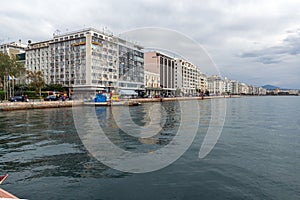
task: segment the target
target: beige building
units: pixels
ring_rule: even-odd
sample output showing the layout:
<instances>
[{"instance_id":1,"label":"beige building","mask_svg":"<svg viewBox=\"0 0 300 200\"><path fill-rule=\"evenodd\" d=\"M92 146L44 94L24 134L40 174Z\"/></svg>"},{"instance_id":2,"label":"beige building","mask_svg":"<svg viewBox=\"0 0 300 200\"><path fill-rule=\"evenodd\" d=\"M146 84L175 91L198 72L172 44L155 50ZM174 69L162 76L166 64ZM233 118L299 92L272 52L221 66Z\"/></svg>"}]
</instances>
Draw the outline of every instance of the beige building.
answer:
<instances>
[{"instance_id":1,"label":"beige building","mask_svg":"<svg viewBox=\"0 0 300 200\"><path fill-rule=\"evenodd\" d=\"M203 93L205 93L207 91L208 87L207 77L206 74L202 73L200 73L200 75L198 77L198 86L199 84L198 88L200 88L200 92Z\"/></svg>"},{"instance_id":2,"label":"beige building","mask_svg":"<svg viewBox=\"0 0 300 200\"><path fill-rule=\"evenodd\" d=\"M160 79L159 81L161 90L161 94L166 96L171 95L175 95L176 88L175 79L175 73L176 75L175 66L175 59L167 55L157 52L147 52L145 53L144 54L144 60L145 64L144 65L145 71L151 72L159 75Z\"/></svg>"},{"instance_id":3,"label":"beige building","mask_svg":"<svg viewBox=\"0 0 300 200\"><path fill-rule=\"evenodd\" d=\"M201 73L199 68L190 62L186 61L187 60L173 58L169 56L162 53L156 52L146 52L144 55L145 67L145 71L151 72L159 75L160 79L160 86L162 90L162 95L181 96L196 95L200 93L200 91L206 91L207 87L207 78L205 74Z\"/></svg>"},{"instance_id":4,"label":"beige building","mask_svg":"<svg viewBox=\"0 0 300 200\"><path fill-rule=\"evenodd\" d=\"M19 42L13 42L5 44L0 45L0 52L6 53L12 58L16 58L16 56L20 54L25 53L25 48L26 50L27 45L23 44L20 40Z\"/></svg>"},{"instance_id":5,"label":"beige building","mask_svg":"<svg viewBox=\"0 0 300 200\"><path fill-rule=\"evenodd\" d=\"M160 77L158 73L148 72L150 71L145 70L144 75L145 86L146 94L151 96L154 97L156 95L160 95L161 90L160 85Z\"/></svg>"},{"instance_id":6,"label":"beige building","mask_svg":"<svg viewBox=\"0 0 300 200\"><path fill-rule=\"evenodd\" d=\"M18 63L25 65L25 50L27 46L26 44L21 43L21 40L18 41L20 42L13 42L5 44L0 45L0 52L8 54L10 57L11 58L16 59ZM14 77L14 84L21 84L25 83L26 79L26 74L23 74L18 77Z\"/></svg>"}]
</instances>

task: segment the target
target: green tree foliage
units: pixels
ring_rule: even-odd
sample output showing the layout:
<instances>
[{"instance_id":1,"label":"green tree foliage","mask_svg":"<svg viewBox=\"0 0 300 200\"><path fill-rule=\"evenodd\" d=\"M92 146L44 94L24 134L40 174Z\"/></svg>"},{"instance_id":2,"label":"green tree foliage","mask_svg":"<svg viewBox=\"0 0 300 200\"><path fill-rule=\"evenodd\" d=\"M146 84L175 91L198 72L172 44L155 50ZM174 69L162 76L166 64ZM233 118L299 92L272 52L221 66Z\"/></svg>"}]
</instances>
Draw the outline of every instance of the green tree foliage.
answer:
<instances>
[{"instance_id":1,"label":"green tree foliage","mask_svg":"<svg viewBox=\"0 0 300 200\"><path fill-rule=\"evenodd\" d=\"M29 81L31 86L35 88L35 89L39 94L41 97L41 90L44 86L45 85L45 81L43 77L43 75L41 71L35 71L37 72L31 71L27 71L27 78Z\"/></svg>"},{"instance_id":2,"label":"green tree foliage","mask_svg":"<svg viewBox=\"0 0 300 200\"><path fill-rule=\"evenodd\" d=\"M0 101L4 100L5 98L5 92L4 91L0 91Z\"/></svg>"},{"instance_id":3,"label":"green tree foliage","mask_svg":"<svg viewBox=\"0 0 300 200\"><path fill-rule=\"evenodd\" d=\"M208 90L206 90L205 93L206 96L209 96L210 94Z\"/></svg>"},{"instance_id":4,"label":"green tree foliage","mask_svg":"<svg viewBox=\"0 0 300 200\"><path fill-rule=\"evenodd\" d=\"M23 64L19 62L17 62L16 58L11 58L8 54L0 52L0 80L1 86L4 86L4 82L6 81L8 76L20 77L21 75L25 74L25 68Z\"/></svg>"},{"instance_id":5,"label":"green tree foliage","mask_svg":"<svg viewBox=\"0 0 300 200\"><path fill-rule=\"evenodd\" d=\"M65 90L61 84L47 84L41 89L44 91L56 91L61 92L65 91Z\"/></svg>"}]
</instances>

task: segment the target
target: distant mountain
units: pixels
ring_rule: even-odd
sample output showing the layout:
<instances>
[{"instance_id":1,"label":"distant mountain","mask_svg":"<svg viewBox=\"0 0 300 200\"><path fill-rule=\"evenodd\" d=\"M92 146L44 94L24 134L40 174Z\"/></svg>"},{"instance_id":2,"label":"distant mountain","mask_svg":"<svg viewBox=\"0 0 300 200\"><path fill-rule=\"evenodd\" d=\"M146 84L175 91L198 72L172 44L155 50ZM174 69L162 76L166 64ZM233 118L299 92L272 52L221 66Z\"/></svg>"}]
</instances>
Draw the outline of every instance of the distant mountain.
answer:
<instances>
[{"instance_id":1,"label":"distant mountain","mask_svg":"<svg viewBox=\"0 0 300 200\"><path fill-rule=\"evenodd\" d=\"M265 85L261 87L268 90L274 90L278 88L281 88L276 86L270 85Z\"/></svg>"}]
</instances>

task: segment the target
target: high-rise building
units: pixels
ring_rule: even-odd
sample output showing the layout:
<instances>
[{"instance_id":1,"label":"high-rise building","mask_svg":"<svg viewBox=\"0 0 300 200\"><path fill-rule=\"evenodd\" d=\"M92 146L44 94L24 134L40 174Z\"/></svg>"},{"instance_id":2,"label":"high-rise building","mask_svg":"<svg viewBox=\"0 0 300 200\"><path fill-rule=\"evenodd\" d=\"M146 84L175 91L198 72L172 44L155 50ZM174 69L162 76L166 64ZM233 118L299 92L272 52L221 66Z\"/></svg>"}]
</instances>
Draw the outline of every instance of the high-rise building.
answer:
<instances>
[{"instance_id":1,"label":"high-rise building","mask_svg":"<svg viewBox=\"0 0 300 200\"><path fill-rule=\"evenodd\" d=\"M201 74L201 73L198 67L193 64L192 63L182 59L176 59L176 68L175 68L177 73L175 74L177 75L176 86L182 90L180 91L184 94L182 95L193 95L198 94L201 88L201 82L199 82L199 78Z\"/></svg>"},{"instance_id":2,"label":"high-rise building","mask_svg":"<svg viewBox=\"0 0 300 200\"><path fill-rule=\"evenodd\" d=\"M160 79L160 83L161 93L165 95L175 95L176 87L176 83L175 83L177 76L176 78L175 63L175 59L165 54L157 52L147 52L144 54L145 62L145 71L146 71L159 74Z\"/></svg>"},{"instance_id":3,"label":"high-rise building","mask_svg":"<svg viewBox=\"0 0 300 200\"><path fill-rule=\"evenodd\" d=\"M180 95L184 96L191 95L195 95L201 92L205 92L207 85L207 79L205 74L201 73L199 68L190 62L183 59L177 59L163 53L159 52L147 52L143 55L145 55L145 70L150 72L159 74L160 79L160 83L162 94L169 96L170 95L176 96Z\"/></svg>"},{"instance_id":4,"label":"high-rise building","mask_svg":"<svg viewBox=\"0 0 300 200\"><path fill-rule=\"evenodd\" d=\"M42 71L47 84L61 84L66 87L85 90L96 91L119 92L119 89L125 89L143 90L144 75L143 72L143 56L142 47L136 45L125 41L115 36L107 34L92 28L61 34L54 34L53 39L46 41L28 44L29 46L26 51L26 69L34 71Z\"/></svg>"},{"instance_id":5,"label":"high-rise building","mask_svg":"<svg viewBox=\"0 0 300 200\"><path fill-rule=\"evenodd\" d=\"M51 83L50 75L50 71L49 67L50 67L51 56L51 52L49 46L49 42L52 42L50 41L45 41L41 42L33 43L28 44L26 51L25 66L27 70L32 71L40 71L43 73L44 79L46 83Z\"/></svg>"},{"instance_id":6,"label":"high-rise building","mask_svg":"<svg viewBox=\"0 0 300 200\"><path fill-rule=\"evenodd\" d=\"M132 93L132 91L142 94L145 90L144 85L144 53L140 50L142 50L142 47L138 45L129 42L122 39L118 38L118 47L119 51L118 54L119 60L118 58L119 68L119 75L118 86L120 90L123 90L123 93Z\"/></svg>"}]
</instances>

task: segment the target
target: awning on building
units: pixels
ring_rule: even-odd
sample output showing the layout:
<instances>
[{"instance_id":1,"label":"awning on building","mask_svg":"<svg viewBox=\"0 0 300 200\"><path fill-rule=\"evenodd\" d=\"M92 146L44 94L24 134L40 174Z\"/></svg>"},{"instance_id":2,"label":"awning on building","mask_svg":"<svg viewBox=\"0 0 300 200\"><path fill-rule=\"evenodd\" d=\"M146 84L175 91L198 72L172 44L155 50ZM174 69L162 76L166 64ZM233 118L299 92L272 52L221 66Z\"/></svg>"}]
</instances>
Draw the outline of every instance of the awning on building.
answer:
<instances>
[{"instance_id":1,"label":"awning on building","mask_svg":"<svg viewBox=\"0 0 300 200\"><path fill-rule=\"evenodd\" d=\"M132 96L132 95L136 96L139 94L133 90L120 90L120 95L125 95Z\"/></svg>"}]
</instances>

